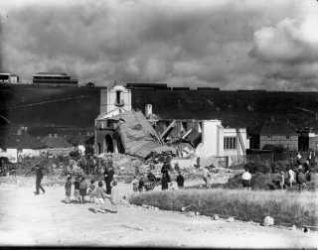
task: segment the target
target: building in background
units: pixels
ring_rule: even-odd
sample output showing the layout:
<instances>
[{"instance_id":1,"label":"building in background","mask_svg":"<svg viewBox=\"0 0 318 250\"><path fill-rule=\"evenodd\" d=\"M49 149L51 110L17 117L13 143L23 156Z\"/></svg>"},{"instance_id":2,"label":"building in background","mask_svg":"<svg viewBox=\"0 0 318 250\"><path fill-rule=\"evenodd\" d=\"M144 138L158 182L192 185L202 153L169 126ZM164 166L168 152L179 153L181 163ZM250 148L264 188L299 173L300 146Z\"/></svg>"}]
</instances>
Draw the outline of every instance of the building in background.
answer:
<instances>
[{"instance_id":1,"label":"building in background","mask_svg":"<svg viewBox=\"0 0 318 250\"><path fill-rule=\"evenodd\" d=\"M0 157L7 157L12 163L21 162L24 156L40 156L41 150L45 148L45 144L40 141L40 140L36 138L31 136L28 132L28 127L22 127L15 131L11 131L2 138L0 138Z\"/></svg>"},{"instance_id":2,"label":"building in background","mask_svg":"<svg viewBox=\"0 0 318 250\"><path fill-rule=\"evenodd\" d=\"M42 72L35 74L33 76L33 84L41 86L43 85L59 87L60 86L66 87L69 86L76 86L78 85L78 81L79 80L71 78L72 77L65 73Z\"/></svg>"},{"instance_id":3,"label":"building in background","mask_svg":"<svg viewBox=\"0 0 318 250\"><path fill-rule=\"evenodd\" d=\"M19 83L19 76L15 74L9 73L0 73L0 83L16 84Z\"/></svg>"},{"instance_id":4,"label":"building in background","mask_svg":"<svg viewBox=\"0 0 318 250\"><path fill-rule=\"evenodd\" d=\"M289 149L290 150L296 150L296 152L299 148L299 136L296 130L289 124L283 122L275 121L267 121L269 122L265 122L260 132L260 149L263 149L266 145L270 145L277 146Z\"/></svg>"},{"instance_id":5,"label":"building in background","mask_svg":"<svg viewBox=\"0 0 318 250\"><path fill-rule=\"evenodd\" d=\"M247 136L246 128L224 128L220 120L207 120L202 122L202 139L201 143L197 146L196 151L196 155L203 158L216 157L224 157L227 161L226 165L230 165L242 156L246 156L246 149L249 149L249 140Z\"/></svg>"}]
</instances>

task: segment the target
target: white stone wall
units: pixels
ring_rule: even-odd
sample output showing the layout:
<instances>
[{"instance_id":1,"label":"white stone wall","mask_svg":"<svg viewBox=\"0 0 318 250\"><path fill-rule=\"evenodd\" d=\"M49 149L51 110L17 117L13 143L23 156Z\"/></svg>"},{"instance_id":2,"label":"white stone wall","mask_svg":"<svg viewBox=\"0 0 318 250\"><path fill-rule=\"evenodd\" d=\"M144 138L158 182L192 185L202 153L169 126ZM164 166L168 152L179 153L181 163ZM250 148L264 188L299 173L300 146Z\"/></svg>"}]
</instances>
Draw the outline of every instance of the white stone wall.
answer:
<instances>
[{"instance_id":1,"label":"white stone wall","mask_svg":"<svg viewBox=\"0 0 318 250\"><path fill-rule=\"evenodd\" d=\"M202 142L197 148L196 152L197 156L202 157L212 157L210 156L219 157L242 156L246 155L246 149L249 149L249 139L247 138L247 134L246 129L240 129L224 128L219 120L212 120L208 121L203 121L202 136ZM224 149L224 137L236 137L236 149ZM240 133L241 140L238 138ZM242 141L243 145L239 142Z\"/></svg>"}]
</instances>

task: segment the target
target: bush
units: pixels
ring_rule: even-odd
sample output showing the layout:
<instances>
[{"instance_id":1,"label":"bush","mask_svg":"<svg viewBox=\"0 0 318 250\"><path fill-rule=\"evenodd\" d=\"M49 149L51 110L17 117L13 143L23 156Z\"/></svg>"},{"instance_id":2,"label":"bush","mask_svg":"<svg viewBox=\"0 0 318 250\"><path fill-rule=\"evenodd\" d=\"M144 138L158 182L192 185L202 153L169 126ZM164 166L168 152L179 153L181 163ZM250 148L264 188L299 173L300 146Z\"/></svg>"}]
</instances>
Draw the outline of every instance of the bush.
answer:
<instances>
[{"instance_id":1,"label":"bush","mask_svg":"<svg viewBox=\"0 0 318 250\"><path fill-rule=\"evenodd\" d=\"M287 172L290 166L290 163L287 161L277 161L271 164L271 169L272 173L280 173L282 171L286 172L286 170Z\"/></svg>"},{"instance_id":2,"label":"bush","mask_svg":"<svg viewBox=\"0 0 318 250\"><path fill-rule=\"evenodd\" d=\"M166 210L171 210L182 211L182 208L188 207L188 211L196 211L203 215L212 216L215 214L222 216L232 216L240 220L261 222L265 216L269 215L275 219L275 223L283 225L287 224L300 226L305 225L316 225L317 212L316 214L317 201L313 192L296 193L290 192L272 191L274 192L262 191L232 190L216 189L208 190L184 190L160 192L141 193L131 197L129 201L133 204L140 205L146 204Z\"/></svg>"},{"instance_id":3,"label":"bush","mask_svg":"<svg viewBox=\"0 0 318 250\"><path fill-rule=\"evenodd\" d=\"M266 173L267 173L271 172L271 168L268 166L264 164L258 163L250 162L244 165L244 169L246 169L251 173L253 174L257 172Z\"/></svg>"}]
</instances>

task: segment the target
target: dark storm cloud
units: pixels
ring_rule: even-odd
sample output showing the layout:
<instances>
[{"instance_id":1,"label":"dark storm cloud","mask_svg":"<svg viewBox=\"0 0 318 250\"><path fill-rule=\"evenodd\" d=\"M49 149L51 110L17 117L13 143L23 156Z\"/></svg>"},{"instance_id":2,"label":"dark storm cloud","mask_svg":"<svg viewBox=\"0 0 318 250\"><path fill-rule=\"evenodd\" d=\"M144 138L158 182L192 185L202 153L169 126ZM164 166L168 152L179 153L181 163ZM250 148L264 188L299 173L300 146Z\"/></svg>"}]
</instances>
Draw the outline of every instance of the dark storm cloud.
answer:
<instances>
[{"instance_id":1,"label":"dark storm cloud","mask_svg":"<svg viewBox=\"0 0 318 250\"><path fill-rule=\"evenodd\" d=\"M77 76L81 82L92 80L100 84L106 84L114 80L146 82L167 82L178 85L211 85L228 89L235 88L267 88L272 86L272 82L265 79L274 79L271 75L278 75L277 81L286 80L280 72L285 72L294 76L294 72L281 68L287 61L279 55L273 53L268 44L274 42L266 36L266 26L275 29L273 37L285 30L278 25L283 19L296 17L298 7L293 0L283 0L275 1L275 7L264 0L249 0L237 2L228 0L218 1L192 1L188 0L170 1L148 1L144 0L106 1L81 0L60 4L25 4L8 10L9 19L4 26L5 35L3 40L4 62L11 71L16 72L28 80L34 72L55 70L69 72ZM312 51L304 49L291 59L311 65L316 60ZM300 77L309 67L301 68L296 78Z\"/></svg>"}]
</instances>

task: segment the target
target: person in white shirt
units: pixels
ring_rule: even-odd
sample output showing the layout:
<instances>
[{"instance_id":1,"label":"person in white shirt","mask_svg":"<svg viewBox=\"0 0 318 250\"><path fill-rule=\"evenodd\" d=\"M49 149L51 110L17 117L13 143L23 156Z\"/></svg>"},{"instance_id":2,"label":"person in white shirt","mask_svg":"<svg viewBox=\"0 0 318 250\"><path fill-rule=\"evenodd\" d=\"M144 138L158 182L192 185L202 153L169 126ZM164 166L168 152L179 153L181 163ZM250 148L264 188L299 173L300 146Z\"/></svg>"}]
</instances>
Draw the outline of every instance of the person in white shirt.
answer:
<instances>
[{"instance_id":1,"label":"person in white shirt","mask_svg":"<svg viewBox=\"0 0 318 250\"><path fill-rule=\"evenodd\" d=\"M246 188L250 189L251 187L251 180L252 176L250 172L249 173L248 169L245 169L244 173L242 175L242 183L244 188Z\"/></svg>"},{"instance_id":2,"label":"person in white shirt","mask_svg":"<svg viewBox=\"0 0 318 250\"><path fill-rule=\"evenodd\" d=\"M288 171L288 178L289 186L292 187L293 183L295 183L296 182L295 177L295 172L290 168Z\"/></svg>"}]
</instances>

